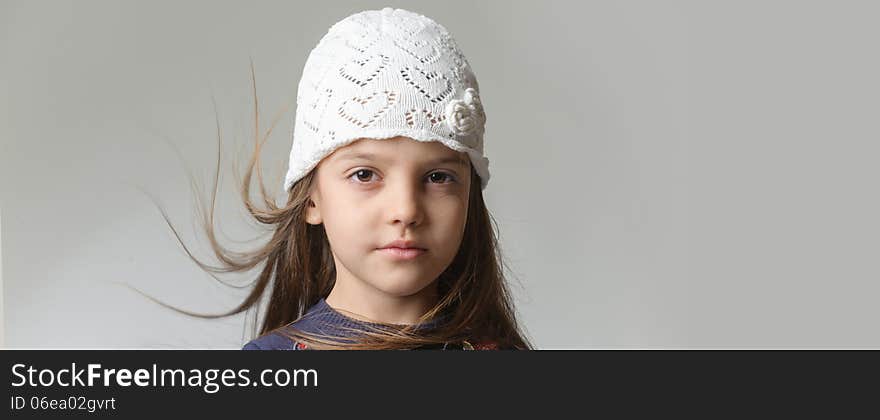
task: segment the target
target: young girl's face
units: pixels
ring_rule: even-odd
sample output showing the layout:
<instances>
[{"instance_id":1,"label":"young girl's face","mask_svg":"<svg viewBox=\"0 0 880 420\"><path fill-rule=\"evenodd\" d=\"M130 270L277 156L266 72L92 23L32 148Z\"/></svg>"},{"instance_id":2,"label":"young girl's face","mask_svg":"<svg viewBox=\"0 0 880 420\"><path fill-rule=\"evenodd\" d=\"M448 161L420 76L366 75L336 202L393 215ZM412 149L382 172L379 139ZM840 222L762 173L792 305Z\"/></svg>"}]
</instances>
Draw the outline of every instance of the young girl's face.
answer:
<instances>
[{"instance_id":1,"label":"young girl's face","mask_svg":"<svg viewBox=\"0 0 880 420\"><path fill-rule=\"evenodd\" d=\"M309 224L323 224L333 253L337 271L336 284L350 290L399 297L434 291L434 281L452 261L458 250L464 233L470 188L470 165L466 153L453 151L439 142L421 142L405 137L390 139L361 139L337 150L322 160L317 169L317 181L306 216ZM413 241L412 246L425 249L419 256L402 258L383 247L396 240Z\"/></svg>"}]
</instances>

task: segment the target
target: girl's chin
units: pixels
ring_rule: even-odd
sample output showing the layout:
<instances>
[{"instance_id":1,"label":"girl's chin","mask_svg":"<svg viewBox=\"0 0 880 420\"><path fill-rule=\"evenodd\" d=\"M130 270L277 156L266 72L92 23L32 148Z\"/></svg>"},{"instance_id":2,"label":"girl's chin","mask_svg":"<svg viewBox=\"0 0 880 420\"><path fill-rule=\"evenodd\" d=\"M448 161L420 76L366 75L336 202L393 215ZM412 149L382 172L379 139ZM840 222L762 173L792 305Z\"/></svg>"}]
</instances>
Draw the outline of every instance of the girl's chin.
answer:
<instances>
[{"instance_id":1,"label":"girl's chin","mask_svg":"<svg viewBox=\"0 0 880 420\"><path fill-rule=\"evenodd\" d=\"M426 287L433 283L420 278L406 277L399 278L394 276L387 276L374 282L373 286L388 295L396 297L405 297L414 295L422 291Z\"/></svg>"}]
</instances>

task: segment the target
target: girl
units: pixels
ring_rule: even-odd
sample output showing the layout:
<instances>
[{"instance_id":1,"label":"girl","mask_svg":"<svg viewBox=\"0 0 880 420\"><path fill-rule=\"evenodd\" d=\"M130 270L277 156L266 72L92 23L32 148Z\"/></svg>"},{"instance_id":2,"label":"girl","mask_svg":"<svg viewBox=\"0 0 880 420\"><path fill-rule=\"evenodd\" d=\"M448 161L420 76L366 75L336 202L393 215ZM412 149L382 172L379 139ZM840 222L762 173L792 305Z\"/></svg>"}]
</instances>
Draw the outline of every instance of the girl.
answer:
<instances>
[{"instance_id":1,"label":"girl","mask_svg":"<svg viewBox=\"0 0 880 420\"><path fill-rule=\"evenodd\" d=\"M358 12L334 24L308 56L297 91L297 105L288 170L284 184L288 204L278 207L268 198L258 170L265 211L250 201L251 174L258 165L261 141L258 137L244 182L243 200L254 218L274 229L270 242L251 254L233 253L219 245L213 234L213 201L206 227L213 249L225 267L210 267L196 260L208 272L243 271L266 262L249 295L235 310L219 315L188 314L205 317L229 316L258 305L267 290L270 296L258 337L243 345L245 349L532 349L516 321L512 301L502 272L495 231L481 194L489 179L488 160L482 155L485 119L475 75L447 29L428 18L402 9Z\"/></svg>"}]
</instances>

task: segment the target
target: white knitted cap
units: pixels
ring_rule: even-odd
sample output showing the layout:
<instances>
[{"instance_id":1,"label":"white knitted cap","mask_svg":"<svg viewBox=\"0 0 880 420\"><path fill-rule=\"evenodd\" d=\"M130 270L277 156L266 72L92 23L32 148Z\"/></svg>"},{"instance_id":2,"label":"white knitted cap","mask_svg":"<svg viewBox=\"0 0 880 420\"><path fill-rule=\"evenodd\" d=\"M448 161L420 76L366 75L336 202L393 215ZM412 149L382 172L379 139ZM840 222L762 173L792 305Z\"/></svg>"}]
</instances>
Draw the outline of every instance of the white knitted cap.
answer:
<instances>
[{"instance_id":1,"label":"white knitted cap","mask_svg":"<svg viewBox=\"0 0 880 420\"><path fill-rule=\"evenodd\" d=\"M356 13L332 25L307 58L297 92L297 104L289 166L284 185L285 192L334 150L361 138L382 139L404 136L420 141L437 141L456 151L467 152L484 189L489 179L488 159L483 156L483 137L486 118L479 96L477 80L464 56L447 30L436 22L422 15L400 9L385 8Z\"/></svg>"}]
</instances>

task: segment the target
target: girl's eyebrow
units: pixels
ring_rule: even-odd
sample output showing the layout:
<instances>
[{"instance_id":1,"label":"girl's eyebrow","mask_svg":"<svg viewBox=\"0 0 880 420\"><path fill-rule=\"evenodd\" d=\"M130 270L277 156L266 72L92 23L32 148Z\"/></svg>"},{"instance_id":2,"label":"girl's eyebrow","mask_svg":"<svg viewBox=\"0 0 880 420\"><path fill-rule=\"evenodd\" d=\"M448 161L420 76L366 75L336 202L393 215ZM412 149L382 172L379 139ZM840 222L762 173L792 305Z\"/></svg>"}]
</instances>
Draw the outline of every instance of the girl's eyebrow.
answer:
<instances>
[{"instance_id":1,"label":"girl's eyebrow","mask_svg":"<svg viewBox=\"0 0 880 420\"><path fill-rule=\"evenodd\" d=\"M373 153L361 152L347 152L338 156L338 161L349 160L384 160ZM465 166L465 164L461 157L455 156L448 156L436 159L426 162L430 165L434 165L444 163L456 164L458 165Z\"/></svg>"}]
</instances>

